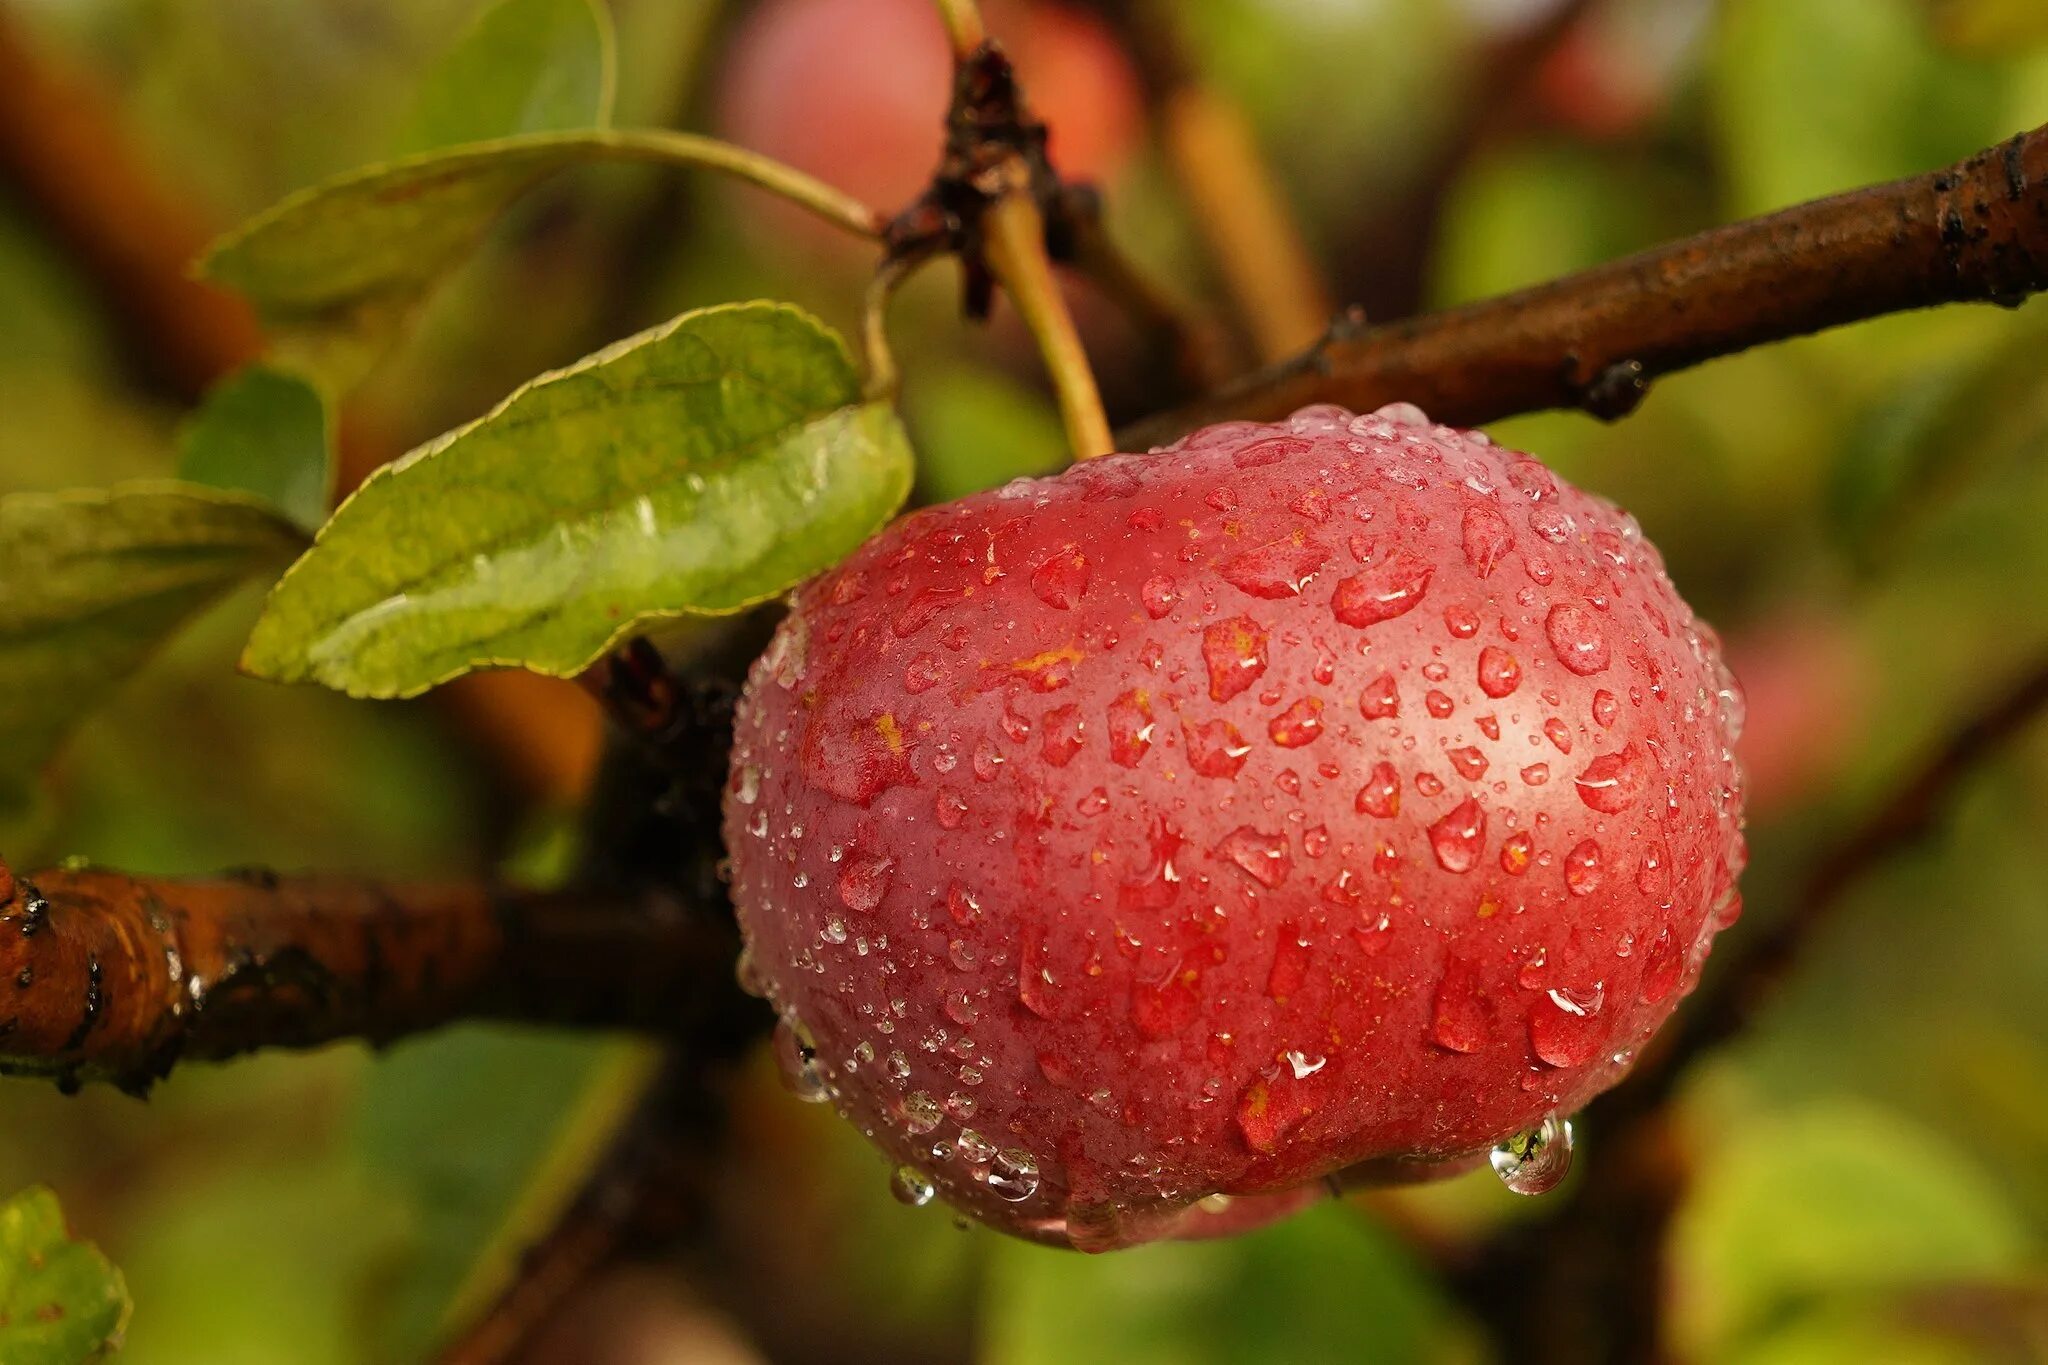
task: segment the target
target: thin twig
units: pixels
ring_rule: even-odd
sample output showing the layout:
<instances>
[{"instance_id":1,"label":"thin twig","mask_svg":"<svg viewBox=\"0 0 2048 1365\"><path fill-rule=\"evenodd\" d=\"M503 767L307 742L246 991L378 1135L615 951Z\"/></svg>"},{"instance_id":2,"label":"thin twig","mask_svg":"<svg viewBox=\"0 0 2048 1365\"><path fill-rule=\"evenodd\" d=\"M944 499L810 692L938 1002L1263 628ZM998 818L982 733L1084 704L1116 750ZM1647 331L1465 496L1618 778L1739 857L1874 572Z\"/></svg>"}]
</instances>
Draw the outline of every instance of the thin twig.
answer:
<instances>
[{"instance_id":1,"label":"thin twig","mask_svg":"<svg viewBox=\"0 0 2048 1365\"><path fill-rule=\"evenodd\" d=\"M1036 341L1055 392L1073 457L1083 459L1111 453L1115 448L1100 393L1077 328L1055 278L1046 248L1045 225L1032 192L1029 172L1022 159L1013 157L1003 167L1004 187L981 221L986 262Z\"/></svg>"},{"instance_id":2,"label":"thin twig","mask_svg":"<svg viewBox=\"0 0 2048 1365\"><path fill-rule=\"evenodd\" d=\"M1175 0L1119 0L1105 9L1119 24L1143 78L1157 131L1176 179L1192 210L1191 217L1262 363L1279 359L1310 343L1321 332L1334 311L1320 271L1246 115L1236 102L1200 74L1187 49Z\"/></svg>"},{"instance_id":3,"label":"thin twig","mask_svg":"<svg viewBox=\"0 0 2048 1365\"><path fill-rule=\"evenodd\" d=\"M249 873L194 880L141 878L110 871L54 869L19 879L0 868L0 973L13 983L8 1017L0 1023L0 1073L51 1076L68 1089L86 1081L107 1081L140 1093L182 1059L218 1060L263 1047L308 1047L347 1037L386 1041L463 1016L666 1031L688 1025L693 1002L708 983L728 985L735 942L730 932L655 893L518 893L473 886L389 886L358 880Z\"/></svg>"},{"instance_id":4,"label":"thin twig","mask_svg":"<svg viewBox=\"0 0 2048 1365\"><path fill-rule=\"evenodd\" d=\"M1829 198L1717 229L1540 286L1436 314L1370 327L1342 323L1309 352L1119 433L1120 449L1142 449L1226 418L1273 420L1310 403L1332 403L1363 411L1394 401L1413 402L1438 419L1467 426L1549 408L1577 408L1608 419L1632 411L1656 377L1753 346L1885 314L1950 302L2016 303L2048 286L2048 128L2041 127L1943 170Z\"/></svg>"},{"instance_id":5,"label":"thin twig","mask_svg":"<svg viewBox=\"0 0 2048 1365\"><path fill-rule=\"evenodd\" d=\"M1157 352L1166 358L1185 392L1206 392L1227 377L1226 339L1214 321L1197 314L1138 265L1106 229L1100 195L1087 185L1062 185L1050 220L1055 258L1090 280L1123 310Z\"/></svg>"},{"instance_id":6,"label":"thin twig","mask_svg":"<svg viewBox=\"0 0 2048 1365\"><path fill-rule=\"evenodd\" d=\"M1362 303L1368 315L1383 321L1412 315L1423 301L1432 251L1439 240L1446 203L1477 155L1516 127L1546 57L1581 25L1598 0L1560 0L1545 13L1500 36L1457 65L1469 69L1461 101L1419 169L1397 193L1377 193L1338 269L1337 288Z\"/></svg>"}]
</instances>

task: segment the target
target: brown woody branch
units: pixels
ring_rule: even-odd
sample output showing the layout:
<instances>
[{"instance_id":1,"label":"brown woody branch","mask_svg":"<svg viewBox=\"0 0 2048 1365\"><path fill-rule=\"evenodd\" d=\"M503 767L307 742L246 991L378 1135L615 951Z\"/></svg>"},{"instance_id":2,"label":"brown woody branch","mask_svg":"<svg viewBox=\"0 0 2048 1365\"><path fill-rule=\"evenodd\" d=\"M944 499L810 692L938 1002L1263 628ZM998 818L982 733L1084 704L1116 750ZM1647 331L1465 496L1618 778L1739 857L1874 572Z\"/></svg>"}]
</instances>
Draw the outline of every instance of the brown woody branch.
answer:
<instances>
[{"instance_id":1,"label":"brown woody branch","mask_svg":"<svg viewBox=\"0 0 2048 1365\"><path fill-rule=\"evenodd\" d=\"M140 1094L182 1058L215 1060L263 1047L309 1047L347 1037L383 1042L461 1017L672 1031L690 1028L731 983L732 932L652 891L604 896L491 891L477 886L387 886L363 881L247 872L200 880L148 879L102 870L51 870L21 879L0 868L0 1073L51 1076L67 1089L97 1079Z\"/></svg>"},{"instance_id":2,"label":"brown woody branch","mask_svg":"<svg viewBox=\"0 0 2048 1365\"><path fill-rule=\"evenodd\" d=\"M1610 420L1633 410L1656 377L1750 347L1891 313L1955 301L2013 305L2048 287L2048 128L2044 126L1938 172L1844 194L1720 228L1543 285L1451 310L1377 326L1341 322L1309 352L1119 432L1119 449L1144 449L1221 419L1275 420L1304 405L1328 402L1363 411L1394 401L1411 401L1439 420L1467 426L1543 409L1576 408Z\"/></svg>"}]
</instances>

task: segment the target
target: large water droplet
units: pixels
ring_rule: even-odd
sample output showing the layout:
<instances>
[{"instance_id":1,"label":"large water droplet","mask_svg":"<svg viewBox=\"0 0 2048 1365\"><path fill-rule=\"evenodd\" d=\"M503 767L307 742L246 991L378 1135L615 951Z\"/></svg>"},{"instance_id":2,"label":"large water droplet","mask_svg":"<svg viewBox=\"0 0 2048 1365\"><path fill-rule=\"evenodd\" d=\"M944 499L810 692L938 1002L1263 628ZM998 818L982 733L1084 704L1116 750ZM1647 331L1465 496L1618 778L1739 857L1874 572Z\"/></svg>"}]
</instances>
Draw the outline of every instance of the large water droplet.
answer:
<instances>
[{"instance_id":1,"label":"large water droplet","mask_svg":"<svg viewBox=\"0 0 2048 1365\"><path fill-rule=\"evenodd\" d=\"M1283 884L1292 868L1287 839L1284 835L1267 834L1246 826L1241 826L1222 838L1215 851L1270 890Z\"/></svg>"},{"instance_id":2,"label":"large water droplet","mask_svg":"<svg viewBox=\"0 0 2048 1365\"><path fill-rule=\"evenodd\" d=\"M1057 609L1066 610L1078 604L1087 589L1090 579L1089 562L1076 546L1069 545L1039 564L1031 575L1031 588L1040 600Z\"/></svg>"},{"instance_id":3,"label":"large water droplet","mask_svg":"<svg viewBox=\"0 0 2048 1365\"><path fill-rule=\"evenodd\" d=\"M1462 522L1463 551L1468 564L1483 578L1488 577L1513 545L1513 534L1505 518L1490 505L1476 504L1467 509Z\"/></svg>"},{"instance_id":4,"label":"large water droplet","mask_svg":"<svg viewBox=\"0 0 2048 1365\"><path fill-rule=\"evenodd\" d=\"M1267 669L1267 632L1247 617L1240 616L1211 624L1204 632L1202 650L1210 681L1210 696L1217 701L1229 700L1248 689Z\"/></svg>"},{"instance_id":5,"label":"large water droplet","mask_svg":"<svg viewBox=\"0 0 2048 1365\"><path fill-rule=\"evenodd\" d=\"M808 1034L790 1019L785 1017L778 1021L773 1034L773 1049L784 1086L793 1096L806 1103L820 1103L830 1098L830 1087L821 1067L817 1064L817 1051Z\"/></svg>"},{"instance_id":6,"label":"large water droplet","mask_svg":"<svg viewBox=\"0 0 2048 1365\"><path fill-rule=\"evenodd\" d=\"M838 877L838 894L841 901L851 910L864 913L873 911L886 895L889 884L889 874L894 865L893 859L870 853L856 853L843 864Z\"/></svg>"},{"instance_id":7,"label":"large water droplet","mask_svg":"<svg viewBox=\"0 0 2048 1365\"><path fill-rule=\"evenodd\" d=\"M1031 1154L1020 1149L1011 1148L998 1151L991 1160L986 1178L987 1185L998 1197L1010 1202L1019 1202L1029 1198L1038 1191L1040 1180L1038 1166Z\"/></svg>"},{"instance_id":8,"label":"large water droplet","mask_svg":"<svg viewBox=\"0 0 2048 1365\"><path fill-rule=\"evenodd\" d=\"M1596 840L1588 838L1573 847L1567 854L1565 860L1565 873L1567 888L1572 894L1580 896L1590 895L1600 885L1603 878L1602 851Z\"/></svg>"},{"instance_id":9,"label":"large water droplet","mask_svg":"<svg viewBox=\"0 0 2048 1365\"><path fill-rule=\"evenodd\" d=\"M1515 1135L1495 1147L1490 1154L1490 1166L1505 1186L1516 1194L1539 1195L1553 1189L1564 1179L1570 1168L1574 1148L1571 1122L1549 1115L1536 1129Z\"/></svg>"},{"instance_id":10,"label":"large water droplet","mask_svg":"<svg viewBox=\"0 0 2048 1365\"><path fill-rule=\"evenodd\" d=\"M1111 757L1117 763L1126 767L1135 767L1148 751L1152 741L1154 726L1149 693L1141 688L1124 693L1110 704L1107 711L1107 728Z\"/></svg>"},{"instance_id":11,"label":"large water droplet","mask_svg":"<svg viewBox=\"0 0 2048 1365\"><path fill-rule=\"evenodd\" d=\"M1452 959L1447 962L1434 999L1431 1035L1437 1044L1449 1050L1461 1053L1474 1053L1484 1042L1487 1029L1487 1017L1473 965L1458 959Z\"/></svg>"},{"instance_id":12,"label":"large water droplet","mask_svg":"<svg viewBox=\"0 0 2048 1365\"><path fill-rule=\"evenodd\" d=\"M1064 767L1080 752L1085 740L1085 724L1078 706L1070 704L1049 710L1043 718L1042 754L1045 760L1054 767Z\"/></svg>"},{"instance_id":13,"label":"large water droplet","mask_svg":"<svg viewBox=\"0 0 2048 1365\"><path fill-rule=\"evenodd\" d=\"M1173 579L1163 575L1156 575L1147 579L1140 589L1141 601L1148 615L1155 620L1162 619L1171 613L1182 597Z\"/></svg>"},{"instance_id":14,"label":"large water droplet","mask_svg":"<svg viewBox=\"0 0 2048 1365\"><path fill-rule=\"evenodd\" d=\"M1401 790L1399 776L1391 763L1383 760L1374 765L1356 796L1355 806L1359 812L1381 818L1391 818L1399 812Z\"/></svg>"},{"instance_id":15,"label":"large water droplet","mask_svg":"<svg viewBox=\"0 0 2048 1365\"><path fill-rule=\"evenodd\" d=\"M1217 778L1234 778L1242 768L1251 749L1234 725L1219 719L1196 726L1184 720L1182 726L1184 749L1191 767L1199 775Z\"/></svg>"},{"instance_id":16,"label":"large water droplet","mask_svg":"<svg viewBox=\"0 0 2048 1365\"><path fill-rule=\"evenodd\" d=\"M896 1168L891 1179L891 1194L898 1202L910 1207L922 1207L931 1202L936 1192L934 1184L913 1166L903 1165Z\"/></svg>"},{"instance_id":17,"label":"large water droplet","mask_svg":"<svg viewBox=\"0 0 2048 1365\"><path fill-rule=\"evenodd\" d=\"M1583 676L1599 673L1610 665L1610 649L1602 623L1590 609L1573 602L1559 602L1550 607L1545 625L1547 637L1560 662L1571 672Z\"/></svg>"},{"instance_id":18,"label":"large water droplet","mask_svg":"<svg viewBox=\"0 0 2048 1365\"><path fill-rule=\"evenodd\" d=\"M1236 555L1219 565L1218 572L1225 581L1252 596L1264 599L1281 599L1298 596L1330 556L1329 548L1298 533L1266 543Z\"/></svg>"},{"instance_id":19,"label":"large water droplet","mask_svg":"<svg viewBox=\"0 0 2048 1365\"><path fill-rule=\"evenodd\" d=\"M1332 598L1332 611L1338 621L1360 629L1404 614L1418 605L1426 593L1434 570L1430 562L1405 550L1395 549L1361 572L1339 581Z\"/></svg>"},{"instance_id":20,"label":"large water droplet","mask_svg":"<svg viewBox=\"0 0 2048 1365\"><path fill-rule=\"evenodd\" d=\"M1317 697L1300 698L1269 722L1269 736L1276 745L1288 748L1300 747L1313 741L1323 733L1323 702Z\"/></svg>"},{"instance_id":21,"label":"large water droplet","mask_svg":"<svg viewBox=\"0 0 2048 1365\"><path fill-rule=\"evenodd\" d=\"M1497 699L1511 695L1518 687L1522 674L1520 663L1510 651L1498 646L1490 645L1482 648L1478 662L1478 682L1481 689L1487 696Z\"/></svg>"},{"instance_id":22,"label":"large water droplet","mask_svg":"<svg viewBox=\"0 0 2048 1365\"><path fill-rule=\"evenodd\" d=\"M1438 862L1445 870L1457 873L1468 872L1476 865L1483 845L1486 820L1485 814L1476 799L1468 798L1430 826L1428 832L1429 841Z\"/></svg>"},{"instance_id":23,"label":"large water droplet","mask_svg":"<svg viewBox=\"0 0 2048 1365\"><path fill-rule=\"evenodd\" d=\"M901 1111L907 1132L912 1136L922 1136L936 1129L942 1120L942 1111L937 1101L930 1095L922 1091L916 1091L905 1097L901 1103Z\"/></svg>"},{"instance_id":24,"label":"large water droplet","mask_svg":"<svg viewBox=\"0 0 2048 1365\"><path fill-rule=\"evenodd\" d=\"M1532 1050L1540 1060L1554 1067L1570 1067L1582 1065L1594 1057L1605 1040L1606 1028L1599 1020L1604 998L1604 984L1596 982L1589 990L1577 991L1562 987L1551 988L1534 1005L1529 1016L1529 1033Z\"/></svg>"},{"instance_id":25,"label":"large water droplet","mask_svg":"<svg viewBox=\"0 0 2048 1365\"><path fill-rule=\"evenodd\" d=\"M766 998L767 986L750 947L743 947L735 962L735 980L741 990L746 994L755 998ZM11 885L7 888L9 892L7 899L11 900ZM5 880L11 883L11 876Z\"/></svg>"},{"instance_id":26,"label":"large water droplet","mask_svg":"<svg viewBox=\"0 0 2048 1365\"><path fill-rule=\"evenodd\" d=\"M1310 960L1310 948L1293 922L1282 922L1275 930L1275 953L1267 983L1267 993L1276 1000L1284 1001L1299 989L1306 976Z\"/></svg>"},{"instance_id":27,"label":"large water droplet","mask_svg":"<svg viewBox=\"0 0 2048 1365\"><path fill-rule=\"evenodd\" d=\"M1399 712L1398 692L1395 680L1391 672L1383 672L1363 689L1360 699L1360 710L1365 719L1383 719L1397 716Z\"/></svg>"},{"instance_id":28,"label":"large water droplet","mask_svg":"<svg viewBox=\"0 0 2048 1365\"><path fill-rule=\"evenodd\" d=\"M1631 743L1618 752L1600 756L1591 761L1576 779L1578 794L1587 806L1602 813L1617 814L1635 805L1648 785L1651 765L1647 754L1640 744Z\"/></svg>"},{"instance_id":29,"label":"large water droplet","mask_svg":"<svg viewBox=\"0 0 2048 1365\"><path fill-rule=\"evenodd\" d=\"M1465 779L1475 781L1481 779L1488 768L1488 761L1482 752L1475 746L1467 746L1449 751L1448 757L1456 771Z\"/></svg>"}]
</instances>

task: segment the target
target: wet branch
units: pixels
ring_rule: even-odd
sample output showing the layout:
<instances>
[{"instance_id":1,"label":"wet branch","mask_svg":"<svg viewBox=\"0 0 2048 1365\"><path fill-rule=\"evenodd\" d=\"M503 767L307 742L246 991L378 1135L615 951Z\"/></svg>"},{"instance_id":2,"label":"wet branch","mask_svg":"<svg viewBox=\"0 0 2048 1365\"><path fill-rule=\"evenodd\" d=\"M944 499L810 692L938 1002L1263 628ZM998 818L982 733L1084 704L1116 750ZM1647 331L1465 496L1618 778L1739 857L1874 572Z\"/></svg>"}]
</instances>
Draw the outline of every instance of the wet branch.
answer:
<instances>
[{"instance_id":1,"label":"wet branch","mask_svg":"<svg viewBox=\"0 0 2048 1365\"><path fill-rule=\"evenodd\" d=\"M1230 419L1274 420L1308 403L1333 403L1363 411L1397 400L1415 403L1440 421L1470 425L1549 408L1576 408L1610 420L1634 409L1656 377L1750 347L1900 311L1953 302L2017 303L2048 286L2048 126L2025 133L1942 171L1863 189L1727 226L1529 289L1446 311L1377 326L1341 322L1307 353L1119 432L1119 449L1145 449L1212 422Z\"/></svg>"},{"instance_id":2,"label":"wet branch","mask_svg":"<svg viewBox=\"0 0 2048 1365\"><path fill-rule=\"evenodd\" d=\"M54 869L20 879L0 871L0 1073L50 1076L66 1088L102 1080L140 1094L181 1059L219 1060L264 1047L309 1047L344 1038L387 1041L461 1017L672 1031L691 1028L699 1002L720 998L710 985L729 986L735 944L730 930L653 891L605 895L495 891L478 886L389 886L368 881L249 872L194 880L141 878L110 871Z\"/></svg>"}]
</instances>

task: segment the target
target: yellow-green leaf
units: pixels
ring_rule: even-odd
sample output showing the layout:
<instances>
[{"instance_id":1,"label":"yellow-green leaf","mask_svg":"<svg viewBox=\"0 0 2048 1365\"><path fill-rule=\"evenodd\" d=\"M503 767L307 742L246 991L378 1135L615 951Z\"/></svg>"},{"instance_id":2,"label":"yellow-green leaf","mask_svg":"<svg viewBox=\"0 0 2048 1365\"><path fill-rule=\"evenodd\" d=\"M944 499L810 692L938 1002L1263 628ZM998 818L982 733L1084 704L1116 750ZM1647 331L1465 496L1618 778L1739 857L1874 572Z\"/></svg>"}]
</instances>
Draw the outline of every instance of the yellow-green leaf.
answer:
<instances>
[{"instance_id":1,"label":"yellow-green leaf","mask_svg":"<svg viewBox=\"0 0 2048 1365\"><path fill-rule=\"evenodd\" d=\"M182 622L229 587L264 566L279 564L306 542L302 534L273 509L256 499L185 483L132 483L111 490L62 494L19 494L0 499L0 806L19 800L72 724L93 708Z\"/></svg>"},{"instance_id":2,"label":"yellow-green leaf","mask_svg":"<svg viewBox=\"0 0 2048 1365\"><path fill-rule=\"evenodd\" d=\"M406 697L480 666L520 666L557 676L578 673L641 623L664 616L729 613L774 596L842 558L900 507L912 477L909 447L893 410L862 399L858 371L839 336L788 304L748 303L691 312L529 384L482 420L443 436L371 478L341 509L274 591L243 656L247 671L279 681L316 681L357 696Z\"/></svg>"},{"instance_id":3,"label":"yellow-green leaf","mask_svg":"<svg viewBox=\"0 0 2048 1365\"><path fill-rule=\"evenodd\" d=\"M265 316L279 360L317 376L334 393L356 383L439 283L472 252L494 221L519 197L556 172L595 161L637 161L715 169L790 195L854 231L870 230L869 210L817 181L716 139L669 130L592 130L503 137L362 168L296 192L214 244L200 265L201 274L247 295Z\"/></svg>"},{"instance_id":4,"label":"yellow-green leaf","mask_svg":"<svg viewBox=\"0 0 2048 1365\"><path fill-rule=\"evenodd\" d=\"M615 41L608 13L599 0L500 0L480 14L471 28L428 75L394 153L405 155L497 137L602 127L609 119L615 83Z\"/></svg>"},{"instance_id":5,"label":"yellow-green leaf","mask_svg":"<svg viewBox=\"0 0 2048 1365\"><path fill-rule=\"evenodd\" d=\"M31 1187L0 1204L0 1359L11 1365L76 1365L99 1360L118 1343L129 1312L129 1298L120 1272L90 1243L70 1240L56 1196L45 1187Z\"/></svg>"}]
</instances>

